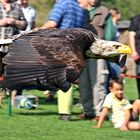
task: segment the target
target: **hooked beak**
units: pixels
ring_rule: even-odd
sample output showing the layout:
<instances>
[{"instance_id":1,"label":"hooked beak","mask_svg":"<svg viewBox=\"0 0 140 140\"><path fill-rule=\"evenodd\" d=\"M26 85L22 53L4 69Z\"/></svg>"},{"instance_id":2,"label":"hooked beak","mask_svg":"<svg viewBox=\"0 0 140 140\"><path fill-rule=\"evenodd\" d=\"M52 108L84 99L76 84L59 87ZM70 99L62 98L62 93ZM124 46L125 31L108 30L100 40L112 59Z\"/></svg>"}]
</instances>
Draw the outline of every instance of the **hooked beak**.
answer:
<instances>
[{"instance_id":1,"label":"hooked beak","mask_svg":"<svg viewBox=\"0 0 140 140\"><path fill-rule=\"evenodd\" d=\"M125 66L127 58L127 55L123 55L125 56L120 56L119 63L119 65L121 68Z\"/></svg>"},{"instance_id":2,"label":"hooked beak","mask_svg":"<svg viewBox=\"0 0 140 140\"><path fill-rule=\"evenodd\" d=\"M126 63L127 57L127 55L119 55L121 56L117 56L110 58L105 59L108 60L114 63L115 63L121 67L124 67Z\"/></svg>"},{"instance_id":3,"label":"hooked beak","mask_svg":"<svg viewBox=\"0 0 140 140\"><path fill-rule=\"evenodd\" d=\"M126 54L131 55L132 51L130 47L126 45L120 45L122 46L118 47L118 52L121 54Z\"/></svg>"},{"instance_id":4,"label":"hooked beak","mask_svg":"<svg viewBox=\"0 0 140 140\"><path fill-rule=\"evenodd\" d=\"M114 62L120 66L120 67L124 67L125 63L126 63L127 55L131 55L132 51L130 47L126 45L121 44L123 45L118 46L117 51L122 55L118 56L117 56L113 58L112 57L113 62Z\"/></svg>"}]
</instances>

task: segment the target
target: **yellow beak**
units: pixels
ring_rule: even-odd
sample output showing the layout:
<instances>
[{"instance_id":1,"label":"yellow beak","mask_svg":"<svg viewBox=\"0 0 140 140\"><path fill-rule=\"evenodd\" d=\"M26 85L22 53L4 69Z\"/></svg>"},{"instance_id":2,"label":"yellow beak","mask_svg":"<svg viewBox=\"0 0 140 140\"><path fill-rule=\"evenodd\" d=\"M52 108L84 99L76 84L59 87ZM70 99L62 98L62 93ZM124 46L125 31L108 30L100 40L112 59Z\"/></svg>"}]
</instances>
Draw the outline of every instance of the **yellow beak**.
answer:
<instances>
[{"instance_id":1,"label":"yellow beak","mask_svg":"<svg viewBox=\"0 0 140 140\"><path fill-rule=\"evenodd\" d=\"M118 48L118 52L122 54L126 54L131 55L132 51L130 47L126 45L122 45Z\"/></svg>"}]
</instances>

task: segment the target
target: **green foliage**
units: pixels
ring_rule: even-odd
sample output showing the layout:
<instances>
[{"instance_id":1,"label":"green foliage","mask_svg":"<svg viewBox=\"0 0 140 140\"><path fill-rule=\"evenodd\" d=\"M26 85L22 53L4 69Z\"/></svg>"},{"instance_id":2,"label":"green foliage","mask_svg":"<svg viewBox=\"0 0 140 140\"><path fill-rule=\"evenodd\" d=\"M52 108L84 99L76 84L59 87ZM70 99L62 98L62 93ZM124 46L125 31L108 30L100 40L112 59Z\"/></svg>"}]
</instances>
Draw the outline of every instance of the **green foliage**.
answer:
<instances>
[{"instance_id":1,"label":"green foliage","mask_svg":"<svg viewBox=\"0 0 140 140\"><path fill-rule=\"evenodd\" d=\"M125 20L131 20L129 19L135 15L139 14L140 13L139 6L140 8L140 4L139 0L102 0L102 3L108 7L111 8L115 7L119 9L121 11L122 15L122 19Z\"/></svg>"},{"instance_id":2,"label":"green foliage","mask_svg":"<svg viewBox=\"0 0 140 140\"><path fill-rule=\"evenodd\" d=\"M37 16L36 20L37 26L38 27L42 26L43 24L47 19L49 12L51 9L52 5L52 1L50 0L30 0L31 5L36 9Z\"/></svg>"}]
</instances>

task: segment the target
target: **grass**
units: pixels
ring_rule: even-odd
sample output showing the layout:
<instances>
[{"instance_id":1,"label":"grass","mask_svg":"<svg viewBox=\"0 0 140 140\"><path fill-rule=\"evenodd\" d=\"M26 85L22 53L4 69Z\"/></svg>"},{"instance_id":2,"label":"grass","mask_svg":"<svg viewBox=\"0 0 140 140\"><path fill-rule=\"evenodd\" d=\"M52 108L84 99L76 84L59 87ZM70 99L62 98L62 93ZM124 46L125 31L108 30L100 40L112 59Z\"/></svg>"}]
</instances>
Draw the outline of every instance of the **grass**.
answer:
<instances>
[{"instance_id":1,"label":"grass","mask_svg":"<svg viewBox=\"0 0 140 140\"><path fill-rule=\"evenodd\" d=\"M127 97L131 100L137 99L138 98L137 93L136 81L133 79L126 79L124 83L125 87L125 92Z\"/></svg>"},{"instance_id":2,"label":"grass","mask_svg":"<svg viewBox=\"0 0 140 140\"><path fill-rule=\"evenodd\" d=\"M98 129L93 129L92 126L96 124L95 122L87 120L88 121L83 121L79 120L77 116L78 116L81 111L80 107L75 105L73 106L72 115L72 121L67 122L59 120L58 118L57 107L57 102L56 97L54 102L50 104L44 104L44 96L42 92L35 90L31 90L33 91L24 91L29 94L33 94L39 96L39 106L38 108L34 110L16 109L12 108L12 115L10 118L7 114L7 100L5 97L4 103L4 107L0 109L0 140L54 140L106 140L138 140L140 136L140 134L138 131L134 131L122 132L113 128L112 124L108 121L105 121L102 128ZM134 80L126 79L125 82L125 89L127 94L126 95L132 100L136 99L137 97L135 82ZM76 103L78 95L77 93L74 93L74 103Z\"/></svg>"}]
</instances>

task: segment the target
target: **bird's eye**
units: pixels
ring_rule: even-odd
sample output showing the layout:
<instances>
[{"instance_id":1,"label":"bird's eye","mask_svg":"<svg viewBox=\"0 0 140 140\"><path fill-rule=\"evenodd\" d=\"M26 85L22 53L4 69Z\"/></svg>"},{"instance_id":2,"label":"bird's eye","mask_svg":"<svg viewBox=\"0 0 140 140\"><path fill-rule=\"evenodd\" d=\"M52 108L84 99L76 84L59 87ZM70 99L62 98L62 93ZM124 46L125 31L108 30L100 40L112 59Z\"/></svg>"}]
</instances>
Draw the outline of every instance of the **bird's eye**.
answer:
<instances>
[{"instance_id":1,"label":"bird's eye","mask_svg":"<svg viewBox=\"0 0 140 140\"><path fill-rule=\"evenodd\" d=\"M121 46L118 45L113 45L115 49L117 49Z\"/></svg>"}]
</instances>

